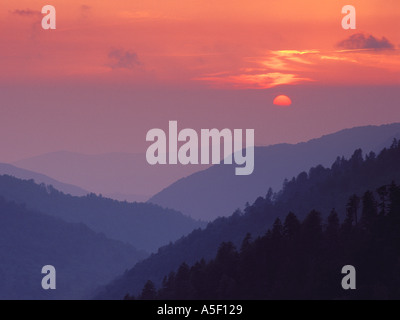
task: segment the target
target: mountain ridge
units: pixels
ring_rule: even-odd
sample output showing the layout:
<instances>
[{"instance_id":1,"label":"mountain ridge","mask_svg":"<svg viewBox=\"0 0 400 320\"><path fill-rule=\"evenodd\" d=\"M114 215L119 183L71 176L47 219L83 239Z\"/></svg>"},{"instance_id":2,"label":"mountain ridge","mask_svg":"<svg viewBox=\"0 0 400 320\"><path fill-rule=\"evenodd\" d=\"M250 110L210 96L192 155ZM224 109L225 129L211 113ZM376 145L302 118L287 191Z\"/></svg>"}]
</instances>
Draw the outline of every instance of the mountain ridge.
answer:
<instances>
[{"instance_id":1,"label":"mountain ridge","mask_svg":"<svg viewBox=\"0 0 400 320\"><path fill-rule=\"evenodd\" d=\"M146 201L154 194L166 187L181 177L189 175L194 172L198 171L200 167L186 166L152 166L147 163L145 154L118 152L114 152L99 154L87 154L65 151L59 151L42 154L38 156L28 158L13 162L13 165L44 174L58 180L66 182L119 201Z\"/></svg>"},{"instance_id":2,"label":"mountain ridge","mask_svg":"<svg viewBox=\"0 0 400 320\"><path fill-rule=\"evenodd\" d=\"M21 180L4 174L0 179L0 195L9 201L13 201L19 204L24 204L28 209L38 211L48 215L57 217L67 222L83 223L96 232L104 233L108 238L126 242L141 250L151 252L168 243L175 240L197 228L205 226L203 222L196 221L175 210L166 209L154 204L121 202L92 194L81 197L67 195L50 186L36 184L31 180Z\"/></svg>"},{"instance_id":3,"label":"mountain ridge","mask_svg":"<svg viewBox=\"0 0 400 320\"><path fill-rule=\"evenodd\" d=\"M90 193L90 192L83 189L77 186L65 183L54 179L43 174L21 168L15 166L11 164L5 163L0 163L0 175L9 175L18 178L18 179L29 180L33 179L37 184L42 184L51 185L58 190L64 192L62 193L69 194L75 196L83 196Z\"/></svg>"},{"instance_id":4,"label":"mountain ridge","mask_svg":"<svg viewBox=\"0 0 400 320\"><path fill-rule=\"evenodd\" d=\"M229 217L221 217L209 223L204 230L199 229L171 244L160 248L157 253L138 263L131 269L106 286L98 289L95 298L100 299L122 299L127 293L137 297L148 279L159 286L165 277L172 271L177 270L182 263L190 265L203 258L207 261L214 258L217 253L219 245L223 242L231 242L238 247L249 232L254 238L264 235L273 224L276 218L283 218L292 211L299 219L303 219L310 211L315 210L322 213L322 218L326 218L334 208L339 218L343 220L346 215L347 208L346 201L354 194L360 195L367 190L374 191L384 185L388 186L393 182L400 182L400 143L396 141L389 149L384 149L377 155L371 152L364 158L360 149L356 150L348 160L338 157L330 168L325 168L321 166L312 167L308 172L300 172L293 178L284 183L284 188L279 192L274 194L269 191L265 197L260 197L250 206L246 207L244 212L237 210Z\"/></svg>"},{"instance_id":5,"label":"mountain ridge","mask_svg":"<svg viewBox=\"0 0 400 320\"><path fill-rule=\"evenodd\" d=\"M40 212L29 210L25 207L0 197L0 261L0 299L16 299L20 300L31 299L88 299L96 286L100 283L106 283L125 270L132 264L146 257L146 253L140 251L125 243L107 238L103 234L96 233L83 224L68 223L58 218L49 216ZM56 268L57 280L57 289L46 291L42 289L41 283L42 277L41 270L44 265L52 265Z\"/></svg>"},{"instance_id":6,"label":"mountain ridge","mask_svg":"<svg viewBox=\"0 0 400 320\"><path fill-rule=\"evenodd\" d=\"M311 167L321 164L329 167L337 156L349 157L355 149L360 148L367 152L372 151L379 152L384 144L390 145L389 141L400 137L400 122L381 126L366 126L344 129L337 132L296 144L278 144L265 147L255 147L255 169L253 174L249 176L234 176L234 165L217 165L191 175L177 181L149 199L148 203L153 203L180 211L195 218L211 221L219 216L226 216L238 208L243 208L246 202L252 202L270 188L278 190L282 187L282 183L285 179Z\"/></svg>"}]
</instances>

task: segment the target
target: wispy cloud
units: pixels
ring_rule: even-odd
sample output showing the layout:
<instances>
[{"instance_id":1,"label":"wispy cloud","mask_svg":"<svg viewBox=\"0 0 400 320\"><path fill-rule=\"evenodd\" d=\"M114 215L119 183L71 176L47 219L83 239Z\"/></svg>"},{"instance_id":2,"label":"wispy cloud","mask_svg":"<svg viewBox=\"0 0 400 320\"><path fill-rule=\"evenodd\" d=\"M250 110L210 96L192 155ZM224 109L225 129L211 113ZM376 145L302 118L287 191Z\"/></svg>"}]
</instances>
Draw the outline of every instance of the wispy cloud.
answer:
<instances>
[{"instance_id":1,"label":"wispy cloud","mask_svg":"<svg viewBox=\"0 0 400 320\"><path fill-rule=\"evenodd\" d=\"M399 54L398 50L381 51L377 55L375 50L383 50L384 47L393 48L388 41L384 38L379 41L373 38L364 43L353 45L359 49L321 50L273 50L269 51L262 57L249 57L245 59L245 66L241 68L236 72L227 72L210 74L206 74L195 79L209 83L215 87L230 87L242 89L266 89L281 85L293 85L313 81L322 81L326 84L333 75L337 78L340 73L349 75L350 70L370 70L374 69L375 74L387 72L389 69L392 74L400 71ZM360 79L360 81L365 81L365 78ZM376 49L371 50L372 47Z\"/></svg>"},{"instance_id":2,"label":"wispy cloud","mask_svg":"<svg viewBox=\"0 0 400 320\"><path fill-rule=\"evenodd\" d=\"M376 51L383 50L392 50L396 48L387 38L383 37L381 39L377 38L372 35L365 34L361 33L357 33L338 43L337 46L340 48L348 50L358 50L363 49L378 50Z\"/></svg>"},{"instance_id":3,"label":"wispy cloud","mask_svg":"<svg viewBox=\"0 0 400 320\"><path fill-rule=\"evenodd\" d=\"M27 8L29 9L17 9L9 11L9 14L16 18L21 19L21 25L24 20L23 24L30 28L29 32L26 32L26 36L28 39L36 41L37 40L40 33L41 27L40 22L43 16L41 12L42 11L34 10Z\"/></svg>"},{"instance_id":4,"label":"wispy cloud","mask_svg":"<svg viewBox=\"0 0 400 320\"><path fill-rule=\"evenodd\" d=\"M92 9L92 7L85 4L84 4L80 6L80 18L83 19L87 19L91 13Z\"/></svg>"},{"instance_id":5,"label":"wispy cloud","mask_svg":"<svg viewBox=\"0 0 400 320\"><path fill-rule=\"evenodd\" d=\"M16 9L9 12L13 15L16 15L22 17L36 17L41 16L41 12L39 11L28 9Z\"/></svg>"},{"instance_id":6,"label":"wispy cloud","mask_svg":"<svg viewBox=\"0 0 400 320\"><path fill-rule=\"evenodd\" d=\"M244 89L266 89L281 85L296 84L303 82L309 82L314 80L309 77L300 75L298 71L303 70L314 62L307 59L307 55L314 55L319 52L315 50L297 51L299 50L280 50L278 51L269 51L265 57L255 57L246 59L250 66L240 69L238 74L226 73L202 76L195 80L199 80L209 82L216 86L222 87L227 86Z\"/></svg>"},{"instance_id":7,"label":"wispy cloud","mask_svg":"<svg viewBox=\"0 0 400 320\"><path fill-rule=\"evenodd\" d=\"M113 69L132 69L136 67L141 65L141 63L136 53L128 50L120 49L112 49L108 54L109 61L108 66L112 68Z\"/></svg>"},{"instance_id":8,"label":"wispy cloud","mask_svg":"<svg viewBox=\"0 0 400 320\"><path fill-rule=\"evenodd\" d=\"M307 81L312 81L312 79L299 77L298 75L294 74L275 72L271 73L259 74L245 74L226 76L218 77L220 76L207 76L199 78L196 80L206 81L211 83L217 87L224 87L228 86L237 88L242 89L266 89L285 84L294 84Z\"/></svg>"},{"instance_id":9,"label":"wispy cloud","mask_svg":"<svg viewBox=\"0 0 400 320\"><path fill-rule=\"evenodd\" d=\"M289 70L302 69L302 65L308 65L313 63L307 58L311 55L315 55L321 53L317 50L278 50L276 51L270 51L268 55L264 59L260 61L263 65L274 70ZM297 64L297 68L293 65Z\"/></svg>"}]
</instances>

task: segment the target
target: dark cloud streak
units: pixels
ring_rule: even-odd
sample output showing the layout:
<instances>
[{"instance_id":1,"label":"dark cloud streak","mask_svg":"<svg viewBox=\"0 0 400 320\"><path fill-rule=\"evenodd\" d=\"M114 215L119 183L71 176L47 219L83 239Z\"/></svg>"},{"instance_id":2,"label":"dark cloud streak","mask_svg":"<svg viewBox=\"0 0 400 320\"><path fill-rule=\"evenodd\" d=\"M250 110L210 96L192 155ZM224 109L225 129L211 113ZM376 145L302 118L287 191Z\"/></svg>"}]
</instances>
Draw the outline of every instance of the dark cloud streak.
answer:
<instances>
[{"instance_id":1,"label":"dark cloud streak","mask_svg":"<svg viewBox=\"0 0 400 320\"><path fill-rule=\"evenodd\" d=\"M23 17L36 17L41 16L41 13L42 12L29 9L17 9L9 12L12 13L10 14L17 15Z\"/></svg>"},{"instance_id":2,"label":"dark cloud streak","mask_svg":"<svg viewBox=\"0 0 400 320\"><path fill-rule=\"evenodd\" d=\"M138 56L135 52L128 51L121 49L112 49L108 54L108 58L110 59L110 63L107 65L109 66L113 69L132 69L136 67L141 65L141 61L140 63Z\"/></svg>"},{"instance_id":3,"label":"dark cloud streak","mask_svg":"<svg viewBox=\"0 0 400 320\"><path fill-rule=\"evenodd\" d=\"M81 10L86 11L90 11L91 9L91 7L87 5L81 5Z\"/></svg>"},{"instance_id":4,"label":"dark cloud streak","mask_svg":"<svg viewBox=\"0 0 400 320\"><path fill-rule=\"evenodd\" d=\"M84 4L85 5L81 5L80 8L81 15L81 19L86 19L90 16L92 9L92 7Z\"/></svg>"},{"instance_id":5,"label":"dark cloud streak","mask_svg":"<svg viewBox=\"0 0 400 320\"><path fill-rule=\"evenodd\" d=\"M380 39L375 37L371 35L361 33L357 33L342 41L337 44L338 47L343 49L354 50L366 49L375 50L392 50L396 48L387 38L383 37Z\"/></svg>"}]
</instances>

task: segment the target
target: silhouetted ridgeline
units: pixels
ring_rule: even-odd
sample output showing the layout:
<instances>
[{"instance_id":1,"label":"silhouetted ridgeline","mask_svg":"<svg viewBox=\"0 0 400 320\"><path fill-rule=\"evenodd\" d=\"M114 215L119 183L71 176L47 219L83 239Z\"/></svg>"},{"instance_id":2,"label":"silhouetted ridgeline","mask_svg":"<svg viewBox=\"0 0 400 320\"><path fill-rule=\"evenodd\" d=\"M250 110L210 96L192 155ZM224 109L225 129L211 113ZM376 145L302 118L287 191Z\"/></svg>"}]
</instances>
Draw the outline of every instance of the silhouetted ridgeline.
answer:
<instances>
[{"instance_id":1,"label":"silhouetted ridgeline","mask_svg":"<svg viewBox=\"0 0 400 320\"><path fill-rule=\"evenodd\" d=\"M84 196L90 193L89 192L79 187L72 185L60 182L49 177L45 175L35 172L19 168L9 164L0 163L0 175L9 175L19 179L26 180L34 180L38 184L42 183L47 185L51 185L58 190L66 194L69 194L75 196Z\"/></svg>"},{"instance_id":2,"label":"silhouetted ridgeline","mask_svg":"<svg viewBox=\"0 0 400 320\"><path fill-rule=\"evenodd\" d=\"M146 254L135 249L131 246L115 240L111 240L102 235L95 233L83 224L66 223L60 219L48 216L44 214L28 210L24 207L7 201L0 197L0 299L76 299L89 298L95 288L101 283L105 284L132 265L144 258ZM53 265L57 272L57 289L46 291L42 289L41 283L43 276L40 271L44 265Z\"/></svg>"},{"instance_id":3,"label":"silhouetted ridgeline","mask_svg":"<svg viewBox=\"0 0 400 320\"><path fill-rule=\"evenodd\" d=\"M20 204L25 204L27 208L39 211L62 219L68 222L84 223L94 231L104 233L107 237L129 243L140 250L152 251L169 242L173 241L199 227L204 227L204 223L196 221L173 210L164 209L156 205L141 203L134 203L120 202L92 194L82 197L76 197L65 194L49 186L35 184L33 180L21 180L5 175L0 177L0 196Z\"/></svg>"},{"instance_id":4,"label":"silhouetted ridgeline","mask_svg":"<svg viewBox=\"0 0 400 320\"><path fill-rule=\"evenodd\" d=\"M400 187L393 183L378 189L376 194L367 190L362 197L352 196L347 203L347 217L340 226L338 214L333 210L323 224L320 212L311 211L301 224L294 213L289 213L283 222L277 218L272 228L263 236L252 241L250 235L245 238L239 252L231 242L221 244L215 259L207 263L203 259L190 267L184 262L176 272L171 272L164 280L159 291L151 281L147 282L138 298L145 300L177 300L276 299L400 299ZM343 276L340 271L346 264L356 267L357 290L344 291L341 285ZM124 299L135 299L131 295Z\"/></svg>"},{"instance_id":5,"label":"silhouetted ridgeline","mask_svg":"<svg viewBox=\"0 0 400 320\"><path fill-rule=\"evenodd\" d=\"M217 165L178 181L151 198L149 202L155 203L165 207L172 208L196 218L211 221L220 216L228 216L237 208L242 208L246 201L253 202L257 197L265 194L267 189L271 187L276 191L281 190L283 179L292 177L302 171L318 165L330 166L337 156L349 158L356 149L360 148L368 153L372 151L379 152L385 147L389 147L394 138L400 138L400 122L388 125L358 127L344 130L302 143L294 144L281 144L264 147L256 147L255 152L255 172L249 176L235 176L235 165Z\"/></svg>"},{"instance_id":6,"label":"silhouetted ridgeline","mask_svg":"<svg viewBox=\"0 0 400 320\"><path fill-rule=\"evenodd\" d=\"M223 242L232 242L236 247L240 246L247 233L251 233L254 238L264 235L278 216L282 219L290 212L295 213L302 221L312 209L322 213L321 219L325 219L335 207L341 221L346 217L346 205L348 198L354 194L362 196L366 190L375 190L383 185L387 185L394 181L400 181L400 145L396 140L389 149L385 149L378 155L371 153L364 158L358 149L349 160L338 158L329 170L319 166L310 170L309 173L301 173L295 178L286 183L282 191L277 194L268 191L267 196L258 198L254 204L246 208L244 213L238 211L228 218L220 218L209 224L205 230L195 230L188 236L181 239L175 243L159 249L158 253L139 263L132 269L100 291L96 298L107 298L122 299L127 293L137 296L141 291L147 279L159 286L166 275L175 270L185 261L189 266L202 258L206 260L213 259L217 254L219 245Z\"/></svg>"}]
</instances>

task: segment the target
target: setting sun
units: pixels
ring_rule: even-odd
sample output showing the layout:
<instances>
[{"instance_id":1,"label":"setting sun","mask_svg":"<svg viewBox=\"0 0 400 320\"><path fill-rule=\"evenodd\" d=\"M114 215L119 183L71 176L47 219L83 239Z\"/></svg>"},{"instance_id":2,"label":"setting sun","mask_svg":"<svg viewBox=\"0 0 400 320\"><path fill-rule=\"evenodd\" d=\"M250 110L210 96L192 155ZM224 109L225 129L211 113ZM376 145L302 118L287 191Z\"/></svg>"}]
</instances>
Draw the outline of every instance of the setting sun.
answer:
<instances>
[{"instance_id":1,"label":"setting sun","mask_svg":"<svg viewBox=\"0 0 400 320\"><path fill-rule=\"evenodd\" d=\"M291 99L288 96L284 95L280 95L274 98L273 104L279 106L290 106L292 103Z\"/></svg>"}]
</instances>

